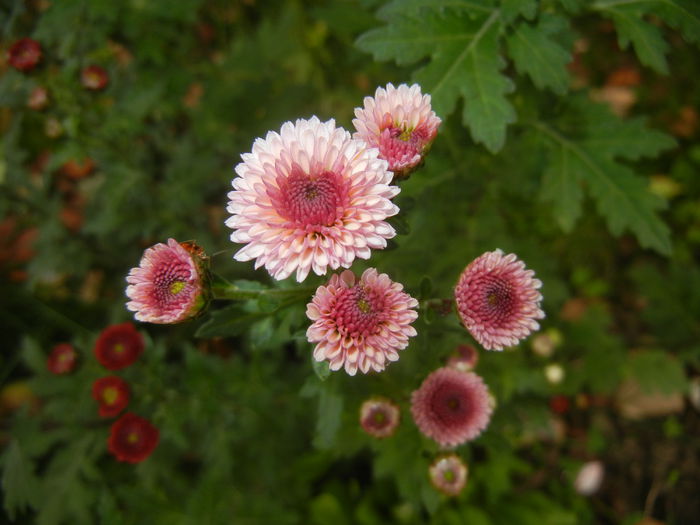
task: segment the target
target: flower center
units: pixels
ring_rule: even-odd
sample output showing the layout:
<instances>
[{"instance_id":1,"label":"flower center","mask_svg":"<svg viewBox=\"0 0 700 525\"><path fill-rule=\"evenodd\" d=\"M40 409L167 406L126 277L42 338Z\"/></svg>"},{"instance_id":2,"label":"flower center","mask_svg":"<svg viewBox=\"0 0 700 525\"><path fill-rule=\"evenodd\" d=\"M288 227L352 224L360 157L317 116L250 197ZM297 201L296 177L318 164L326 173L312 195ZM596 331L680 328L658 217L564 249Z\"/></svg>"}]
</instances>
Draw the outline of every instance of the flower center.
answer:
<instances>
[{"instance_id":1,"label":"flower center","mask_svg":"<svg viewBox=\"0 0 700 525\"><path fill-rule=\"evenodd\" d=\"M387 419L386 414L382 411L376 411L373 416L373 422L378 426L382 426L386 423Z\"/></svg>"},{"instance_id":2,"label":"flower center","mask_svg":"<svg viewBox=\"0 0 700 525\"><path fill-rule=\"evenodd\" d=\"M112 387L108 387L103 390L102 397L104 402L108 405L112 405L118 400L119 394L116 388Z\"/></svg>"},{"instance_id":3,"label":"flower center","mask_svg":"<svg viewBox=\"0 0 700 525\"><path fill-rule=\"evenodd\" d=\"M384 298L374 292L364 289L360 285L340 291L336 297L335 312L335 321L340 332L344 335L349 335L353 337L370 335L374 333L379 323L383 318Z\"/></svg>"},{"instance_id":4,"label":"flower center","mask_svg":"<svg viewBox=\"0 0 700 525\"><path fill-rule=\"evenodd\" d=\"M499 320L511 316L515 307L515 300L513 292L513 288L509 281L498 278L493 278L485 287L485 310L493 320Z\"/></svg>"},{"instance_id":5,"label":"flower center","mask_svg":"<svg viewBox=\"0 0 700 525\"><path fill-rule=\"evenodd\" d=\"M277 210L281 215L302 227L311 226L332 226L339 217L339 209L342 205L344 198L343 186L335 173L328 171L323 172L319 175L307 175L299 169L294 169L289 177L280 182L280 200L275 202Z\"/></svg>"},{"instance_id":6,"label":"flower center","mask_svg":"<svg viewBox=\"0 0 700 525\"><path fill-rule=\"evenodd\" d=\"M134 432L130 432L127 436L127 442L131 444L135 444L139 441L139 437L138 433Z\"/></svg>"},{"instance_id":7,"label":"flower center","mask_svg":"<svg viewBox=\"0 0 700 525\"><path fill-rule=\"evenodd\" d=\"M170 293L174 295L176 295L184 289L186 285L186 283L182 281L175 281L171 283L170 288Z\"/></svg>"},{"instance_id":8,"label":"flower center","mask_svg":"<svg viewBox=\"0 0 700 525\"><path fill-rule=\"evenodd\" d=\"M121 343L117 343L113 345L113 349L114 353L118 354L122 354L125 350L125 345Z\"/></svg>"},{"instance_id":9,"label":"flower center","mask_svg":"<svg viewBox=\"0 0 700 525\"><path fill-rule=\"evenodd\" d=\"M460 406L460 402L458 398L454 397L448 399L446 403L448 407L449 408L453 411L457 411L458 410Z\"/></svg>"},{"instance_id":10,"label":"flower center","mask_svg":"<svg viewBox=\"0 0 700 525\"><path fill-rule=\"evenodd\" d=\"M447 469L449 470L444 471L443 476L444 480L449 483L451 483L455 481L456 480L456 476L455 472L451 469Z\"/></svg>"}]
</instances>

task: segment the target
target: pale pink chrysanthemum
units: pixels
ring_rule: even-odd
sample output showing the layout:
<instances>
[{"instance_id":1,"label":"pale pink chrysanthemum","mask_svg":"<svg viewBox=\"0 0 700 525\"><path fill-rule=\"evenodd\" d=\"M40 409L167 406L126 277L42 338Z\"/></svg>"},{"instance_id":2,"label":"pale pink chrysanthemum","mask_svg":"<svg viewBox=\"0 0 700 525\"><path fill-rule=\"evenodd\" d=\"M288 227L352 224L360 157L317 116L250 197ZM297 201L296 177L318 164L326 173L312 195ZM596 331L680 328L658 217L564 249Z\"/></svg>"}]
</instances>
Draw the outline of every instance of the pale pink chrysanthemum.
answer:
<instances>
[{"instance_id":1,"label":"pale pink chrysanthemum","mask_svg":"<svg viewBox=\"0 0 700 525\"><path fill-rule=\"evenodd\" d=\"M546 315L540 308L541 294L539 290L542 284L534 275L533 270L526 270L523 262L517 259L515 254L504 255L501 249L490 252L486 252L468 265L461 275L455 289L457 308L463 324L476 340L487 350L501 350L506 347L515 345L533 331L539 329L539 323L534 319L542 319Z\"/></svg>"},{"instance_id":2,"label":"pale pink chrysanthemum","mask_svg":"<svg viewBox=\"0 0 700 525\"><path fill-rule=\"evenodd\" d=\"M418 167L436 137L441 120L431 109L431 95L422 95L420 86L416 84L409 86L402 84L396 89L390 82L385 88L377 88L374 97L364 97L364 108L355 108L355 117L353 124L356 129L355 138L363 140L370 145L379 149L381 157L389 162L389 167L397 179L405 178Z\"/></svg>"},{"instance_id":3,"label":"pale pink chrysanthemum","mask_svg":"<svg viewBox=\"0 0 700 525\"><path fill-rule=\"evenodd\" d=\"M256 139L251 153L242 154L243 161L235 167L238 177L231 182L235 190L228 194L230 201L226 210L233 215L227 219L226 225L234 230L230 238L234 242L247 244L233 256L238 261L256 260L255 267L264 266L275 279L284 279L296 271L296 281L302 282L311 270L320 275L326 274L327 268L349 267L356 258L369 259L371 249L386 248L386 240L395 236L395 231L384 219L398 213L398 207L390 201L401 190L390 185L392 177L385 160L378 158L378 150L351 138L349 132L337 127L333 119L322 123L315 117L285 123L279 133L269 132L264 139Z\"/></svg>"},{"instance_id":4,"label":"pale pink chrysanthemum","mask_svg":"<svg viewBox=\"0 0 700 525\"><path fill-rule=\"evenodd\" d=\"M402 284L393 282L386 274L378 274L376 269L368 268L357 282L353 272L348 270L332 276L327 285L318 287L312 300L307 306L306 314L314 323L307 329L307 337L310 343L317 343L313 355L316 361L328 360L330 369L335 371L344 366L346 372L352 376L359 370L365 374L371 369L378 372L384 370L388 362L396 361L399 357L398 351L407 347L409 338L417 334L411 323L419 316L414 309L419 303L404 291Z\"/></svg>"},{"instance_id":5,"label":"pale pink chrysanthemum","mask_svg":"<svg viewBox=\"0 0 700 525\"><path fill-rule=\"evenodd\" d=\"M454 454L448 454L437 458L429 467L429 475L431 482L436 489L445 494L452 497L456 496L462 491L466 484L468 472L467 466L463 462L460 457Z\"/></svg>"},{"instance_id":6,"label":"pale pink chrysanthemum","mask_svg":"<svg viewBox=\"0 0 700 525\"><path fill-rule=\"evenodd\" d=\"M363 402L360 409L360 424L364 431L376 438L385 438L393 435L399 423L400 417L400 411L398 406L388 399L381 397L373 397Z\"/></svg>"},{"instance_id":7,"label":"pale pink chrysanthemum","mask_svg":"<svg viewBox=\"0 0 700 525\"><path fill-rule=\"evenodd\" d=\"M209 296L208 279L206 265L207 259L202 249L190 242L179 243L171 237L166 244L158 243L145 251L138 267L132 268L126 279L128 283L126 294L131 300L126 305L128 310L135 312L134 316L138 321L161 324L168 324L181 322L198 315L208 302Z\"/></svg>"},{"instance_id":8,"label":"pale pink chrysanthemum","mask_svg":"<svg viewBox=\"0 0 700 525\"><path fill-rule=\"evenodd\" d=\"M492 406L489 399L489 392L481 377L471 372L462 372L453 368L443 367L434 371L424 380L419 389L413 392L411 398L411 409L414 420L422 433L431 438L444 447L453 447L475 438L488 426L492 412Z\"/></svg>"}]
</instances>

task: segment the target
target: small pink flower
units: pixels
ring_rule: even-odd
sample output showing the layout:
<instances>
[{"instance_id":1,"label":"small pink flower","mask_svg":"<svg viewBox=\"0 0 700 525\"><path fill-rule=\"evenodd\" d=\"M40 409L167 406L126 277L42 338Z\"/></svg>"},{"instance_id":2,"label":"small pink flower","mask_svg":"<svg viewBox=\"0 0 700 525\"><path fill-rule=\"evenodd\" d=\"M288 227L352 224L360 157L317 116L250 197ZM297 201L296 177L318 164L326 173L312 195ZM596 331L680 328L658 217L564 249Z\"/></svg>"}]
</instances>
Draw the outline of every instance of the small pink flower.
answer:
<instances>
[{"instance_id":1,"label":"small pink flower","mask_svg":"<svg viewBox=\"0 0 700 525\"><path fill-rule=\"evenodd\" d=\"M535 319L542 319L545 315L539 306L542 296L538 290L542 284L539 280L534 278L534 271L525 269L524 263L513 254L506 255L499 249L492 252L487 252L470 263L462 273L455 289L457 308L463 324L476 340L487 350L501 350L505 347L515 345L533 331L539 329L539 325Z\"/></svg>"},{"instance_id":2,"label":"small pink flower","mask_svg":"<svg viewBox=\"0 0 700 525\"><path fill-rule=\"evenodd\" d=\"M414 309L419 303L404 291L402 285L394 282L385 274L378 274L375 268L366 269L357 283L355 274L348 270L332 276L327 285L319 287L307 308L306 314L314 323L307 329L307 337L310 342L317 343L313 354L316 361L329 360L330 369L335 371L344 366L347 373L353 375L359 370L365 374L371 369L379 372L385 369L387 362L398 361L398 351L407 347L409 337L415 336L417 331L410 325L419 316Z\"/></svg>"},{"instance_id":3,"label":"small pink flower","mask_svg":"<svg viewBox=\"0 0 700 525\"><path fill-rule=\"evenodd\" d=\"M238 261L256 260L255 267L264 266L275 279L283 279L296 272L296 281L302 282L312 269L317 275L324 275L328 268L350 267L355 258L368 259L372 249L386 248L386 240L395 236L395 231L384 219L398 213L398 208L390 201L400 190L390 185L392 174L388 171L386 162L378 158L378 151L352 139L346 130L336 127L333 119L323 123L315 116L310 119L284 123L279 133L269 132L264 139L256 139L251 153L242 154L243 162L236 166L237 177L231 182L235 189L228 194L230 201L226 210L233 215L225 222L233 231L231 241L247 244L233 256Z\"/></svg>"},{"instance_id":4,"label":"small pink flower","mask_svg":"<svg viewBox=\"0 0 700 525\"><path fill-rule=\"evenodd\" d=\"M447 362L447 366L466 372L473 370L477 365L479 358L478 352L474 346L467 344L460 344L456 349L454 353L449 358Z\"/></svg>"},{"instance_id":5,"label":"small pink flower","mask_svg":"<svg viewBox=\"0 0 700 525\"><path fill-rule=\"evenodd\" d=\"M400 415L399 407L391 401L385 398L379 397L375 397L367 400L362 404L360 411L360 423L365 432L376 438L385 438L393 435L399 423Z\"/></svg>"},{"instance_id":6,"label":"small pink flower","mask_svg":"<svg viewBox=\"0 0 700 525\"><path fill-rule=\"evenodd\" d=\"M364 140L370 146L379 148L381 158L386 159L396 179L405 178L418 167L436 136L441 120L431 109L431 95L422 95L420 86L415 84L410 87L402 83L397 89L390 83L384 88L377 88L374 98L365 96L363 108L356 108L353 123L357 131L353 138Z\"/></svg>"},{"instance_id":7,"label":"small pink flower","mask_svg":"<svg viewBox=\"0 0 700 525\"><path fill-rule=\"evenodd\" d=\"M135 318L140 321L161 324L179 323L195 316L207 305L209 296L207 269L207 258L203 251L193 243L179 243L173 239L168 239L167 244L158 243L145 251L138 267L131 269L126 279L129 284L125 294L132 300L127 303L127 308L135 313Z\"/></svg>"},{"instance_id":8,"label":"small pink flower","mask_svg":"<svg viewBox=\"0 0 700 525\"><path fill-rule=\"evenodd\" d=\"M452 497L456 496L462 491L466 484L468 472L467 466L463 462L460 457L454 454L450 454L439 457L433 462L429 468L429 474L431 482L436 489L445 494Z\"/></svg>"},{"instance_id":9,"label":"small pink flower","mask_svg":"<svg viewBox=\"0 0 700 525\"><path fill-rule=\"evenodd\" d=\"M492 409L488 390L480 376L473 373L462 372L452 368L443 367L434 371L424 380L419 389L412 393L411 402L411 409L414 420L422 433L431 438L444 447L454 447L477 437L489 425Z\"/></svg>"}]
</instances>

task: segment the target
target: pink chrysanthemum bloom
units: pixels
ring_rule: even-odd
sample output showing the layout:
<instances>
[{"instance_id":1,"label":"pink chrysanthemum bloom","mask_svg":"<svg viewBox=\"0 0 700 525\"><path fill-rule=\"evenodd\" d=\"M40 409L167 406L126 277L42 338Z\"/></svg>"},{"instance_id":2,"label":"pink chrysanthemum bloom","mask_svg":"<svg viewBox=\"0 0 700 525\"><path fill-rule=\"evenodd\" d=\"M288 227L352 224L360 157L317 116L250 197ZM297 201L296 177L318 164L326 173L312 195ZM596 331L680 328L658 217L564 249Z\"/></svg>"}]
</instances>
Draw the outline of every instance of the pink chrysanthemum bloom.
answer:
<instances>
[{"instance_id":1,"label":"pink chrysanthemum bloom","mask_svg":"<svg viewBox=\"0 0 700 525\"><path fill-rule=\"evenodd\" d=\"M410 87L402 83L397 89L390 83L384 88L377 88L374 98L365 96L363 108L356 108L353 123L357 131L354 138L363 140L370 145L379 149L381 158L386 159L396 179L406 178L419 166L436 136L441 120L431 109L431 95L422 95L420 86L415 84Z\"/></svg>"},{"instance_id":2,"label":"pink chrysanthemum bloom","mask_svg":"<svg viewBox=\"0 0 700 525\"><path fill-rule=\"evenodd\" d=\"M360 411L360 423L364 431L376 438L385 438L393 435L399 423L400 415L400 411L398 406L388 399L381 397L373 397L363 402Z\"/></svg>"},{"instance_id":3,"label":"pink chrysanthemum bloom","mask_svg":"<svg viewBox=\"0 0 700 525\"><path fill-rule=\"evenodd\" d=\"M414 309L419 303L403 290L403 285L394 282L385 274L378 274L376 269L368 268L357 282L354 273L348 270L332 276L327 284L318 288L307 308L306 314L314 323L307 329L307 337L310 342L317 343L313 355L317 362L328 360L330 369L335 371L344 366L347 373L354 376L358 369L365 374L371 369L379 372L385 369L387 362L399 360L398 351L408 346L408 338L417 335L411 324L419 316Z\"/></svg>"},{"instance_id":4,"label":"pink chrysanthemum bloom","mask_svg":"<svg viewBox=\"0 0 700 525\"><path fill-rule=\"evenodd\" d=\"M454 497L458 495L466 485L468 472L467 466L463 462L460 457L454 454L450 454L439 457L433 462L429 468L429 475L431 482L436 489L448 496Z\"/></svg>"},{"instance_id":5,"label":"pink chrysanthemum bloom","mask_svg":"<svg viewBox=\"0 0 700 525\"><path fill-rule=\"evenodd\" d=\"M489 399L489 392L481 377L473 373L462 372L452 368L443 367L434 371L424 380L419 389L412 393L411 402L411 409L414 420L422 433L431 438L444 447L453 447L475 438L489 425L492 409Z\"/></svg>"},{"instance_id":6,"label":"pink chrysanthemum bloom","mask_svg":"<svg viewBox=\"0 0 700 525\"><path fill-rule=\"evenodd\" d=\"M169 324L183 322L199 314L209 301L209 292L207 264L208 260L202 249L190 242L179 243L173 239L168 239L167 244L159 243L147 249L142 256L139 267L131 269L126 279L129 284L125 293L131 300L126 305L129 310L135 312L135 318L140 321L161 324Z\"/></svg>"},{"instance_id":7,"label":"pink chrysanthemum bloom","mask_svg":"<svg viewBox=\"0 0 700 525\"><path fill-rule=\"evenodd\" d=\"M545 315L539 306L542 296L538 290L543 283L534 277L534 271L525 269L524 263L513 254L506 255L499 249L492 252L487 252L470 263L462 273L455 289L455 295L458 312L464 325L476 340L487 350L501 350L506 347L515 345L533 331L539 329L539 323L534 319L542 319Z\"/></svg>"},{"instance_id":8,"label":"pink chrysanthemum bloom","mask_svg":"<svg viewBox=\"0 0 700 525\"><path fill-rule=\"evenodd\" d=\"M368 259L371 249L385 249L387 239L394 237L395 231L384 219L398 213L398 208L390 200L401 191L390 184L392 177L385 161L379 158L377 148L369 148L361 141L353 140L348 132L335 126L334 119L321 123L317 117L284 123L279 133L269 132L264 139L256 139L251 153L242 154L243 161L235 167L238 177L231 182L235 190L228 194L230 201L226 210L233 215L225 223L234 230L230 238L234 242L247 244L233 256L238 261L256 260L255 268L264 266L275 279L284 279L296 271L296 281L302 282L312 269L317 275L324 275L328 268L350 267L356 257Z\"/></svg>"}]
</instances>

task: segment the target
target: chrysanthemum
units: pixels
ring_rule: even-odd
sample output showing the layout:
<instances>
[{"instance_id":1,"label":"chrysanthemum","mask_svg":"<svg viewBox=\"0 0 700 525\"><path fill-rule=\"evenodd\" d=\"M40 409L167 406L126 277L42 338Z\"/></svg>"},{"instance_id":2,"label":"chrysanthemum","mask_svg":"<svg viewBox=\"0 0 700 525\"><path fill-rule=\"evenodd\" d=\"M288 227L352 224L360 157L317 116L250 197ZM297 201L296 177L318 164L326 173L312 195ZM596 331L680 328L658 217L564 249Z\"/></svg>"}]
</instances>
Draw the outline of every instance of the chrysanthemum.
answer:
<instances>
[{"instance_id":1,"label":"chrysanthemum","mask_svg":"<svg viewBox=\"0 0 700 525\"><path fill-rule=\"evenodd\" d=\"M143 336L136 330L133 324L128 322L121 324L113 325L108 327L102 331L95 343L94 352L97 359L104 367L110 370L118 370L126 367L132 364L138 359L144 348Z\"/></svg>"},{"instance_id":2,"label":"chrysanthemum","mask_svg":"<svg viewBox=\"0 0 700 525\"><path fill-rule=\"evenodd\" d=\"M126 413L112 425L108 442L108 450L120 461L135 463L141 462L151 454L159 442L159 430L147 420L131 413Z\"/></svg>"},{"instance_id":3,"label":"chrysanthemum","mask_svg":"<svg viewBox=\"0 0 700 525\"><path fill-rule=\"evenodd\" d=\"M487 350L501 350L505 347L515 345L533 331L539 329L539 323L534 319L541 319L546 314L539 308L542 296L538 290L542 284L539 280L534 278L534 271L525 269L524 263L513 254L506 255L499 249L492 252L487 252L470 263L462 273L455 289L455 297L459 314L464 325L478 342Z\"/></svg>"},{"instance_id":4,"label":"chrysanthemum","mask_svg":"<svg viewBox=\"0 0 700 525\"><path fill-rule=\"evenodd\" d=\"M131 269L126 279L129 284L125 293L131 300L126 305L129 310L136 312L134 317L140 321L161 324L169 324L183 322L197 315L208 303L208 293L207 258L203 251L193 243L179 243L173 239L168 239L167 244L158 243L145 251L138 267Z\"/></svg>"},{"instance_id":5,"label":"chrysanthemum","mask_svg":"<svg viewBox=\"0 0 700 525\"><path fill-rule=\"evenodd\" d=\"M84 68L81 72L81 84L87 89L97 91L104 89L107 85L109 81L109 77L107 71L102 67L95 65L91 65Z\"/></svg>"},{"instance_id":6,"label":"chrysanthemum","mask_svg":"<svg viewBox=\"0 0 700 525\"><path fill-rule=\"evenodd\" d=\"M466 484L468 472L467 466L463 462L460 457L454 454L450 454L439 457L433 462L429 468L429 475L432 485L441 492L449 496L456 496L462 491Z\"/></svg>"},{"instance_id":7,"label":"chrysanthemum","mask_svg":"<svg viewBox=\"0 0 700 525\"><path fill-rule=\"evenodd\" d=\"M128 405L129 401L129 388L127 383L122 378L115 376L108 376L97 379L93 384L91 393L93 398L99 403L99 415L102 417L114 417Z\"/></svg>"},{"instance_id":8,"label":"chrysanthemum","mask_svg":"<svg viewBox=\"0 0 700 525\"><path fill-rule=\"evenodd\" d=\"M275 279L283 279L296 272L296 281L302 282L311 270L320 275L325 274L328 268L350 267L355 258L369 259L371 249L383 249L396 232L384 219L398 213L398 208L389 200L399 193L399 188L389 185L392 177L384 160L379 159L377 150L351 138L349 132L336 127L333 119L323 123L316 117L284 123L279 133L269 132L264 139L256 139L251 153L242 154L243 161L235 167L238 177L231 182L235 190L227 194L230 200L227 209L232 215L225 224L233 230L231 241L247 244L233 256L238 261L256 260L255 268L264 266Z\"/></svg>"},{"instance_id":9,"label":"chrysanthemum","mask_svg":"<svg viewBox=\"0 0 700 525\"><path fill-rule=\"evenodd\" d=\"M467 344L460 344L449 358L447 362L447 366L466 372L473 370L477 365L479 358L478 352L474 346Z\"/></svg>"},{"instance_id":10,"label":"chrysanthemum","mask_svg":"<svg viewBox=\"0 0 700 525\"><path fill-rule=\"evenodd\" d=\"M382 371L388 362L399 360L398 351L408 346L408 338L417 335L411 324L418 316L414 308L418 305L417 301L403 291L403 285L394 282L385 274L378 274L376 269L368 268L357 282L354 273L348 270L332 276L327 285L319 287L307 308L306 314L314 323L307 329L307 337L310 342L317 343L313 355L316 361L328 360L331 370L338 370L344 366L347 373L354 376L358 369L365 374L370 370Z\"/></svg>"},{"instance_id":11,"label":"chrysanthemum","mask_svg":"<svg viewBox=\"0 0 700 525\"><path fill-rule=\"evenodd\" d=\"M47 359L47 367L50 372L59 375L70 373L74 368L76 363L77 355L73 346L67 343L61 343L54 347Z\"/></svg>"},{"instance_id":12,"label":"chrysanthemum","mask_svg":"<svg viewBox=\"0 0 700 525\"><path fill-rule=\"evenodd\" d=\"M40 61L42 54L41 45L37 41L30 38L22 38L12 44L7 53L8 62L11 66L20 71L28 71L34 68Z\"/></svg>"},{"instance_id":13,"label":"chrysanthemum","mask_svg":"<svg viewBox=\"0 0 700 525\"><path fill-rule=\"evenodd\" d=\"M379 148L380 158L388 160L389 167L397 179L405 178L418 167L436 136L441 120L431 109L431 95L422 95L420 86L415 84L410 87L402 83L397 89L390 83L384 88L377 88L374 98L365 96L363 108L356 108L353 123L357 131L353 138L364 140L368 145Z\"/></svg>"},{"instance_id":14,"label":"chrysanthemum","mask_svg":"<svg viewBox=\"0 0 700 525\"><path fill-rule=\"evenodd\" d=\"M444 447L453 447L475 438L488 426L492 411L488 390L481 377L473 373L462 372L452 368L443 367L434 371L424 380L419 389L412 393L411 402L411 409L414 420L422 433L431 438Z\"/></svg>"},{"instance_id":15,"label":"chrysanthemum","mask_svg":"<svg viewBox=\"0 0 700 525\"><path fill-rule=\"evenodd\" d=\"M399 407L388 399L380 397L373 397L363 402L360 411L360 423L364 431L370 435L377 438L385 438L393 435L399 423L400 415Z\"/></svg>"}]
</instances>

